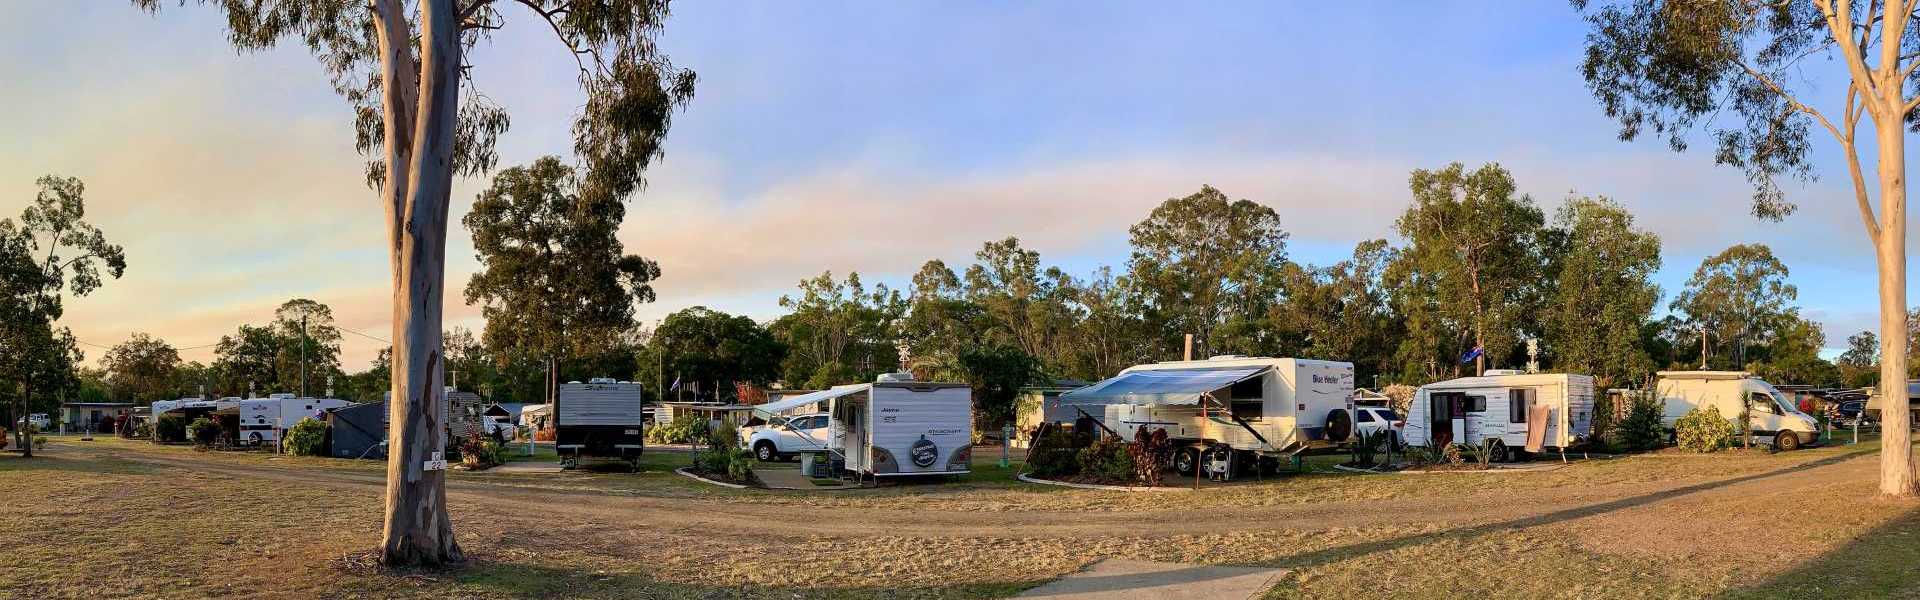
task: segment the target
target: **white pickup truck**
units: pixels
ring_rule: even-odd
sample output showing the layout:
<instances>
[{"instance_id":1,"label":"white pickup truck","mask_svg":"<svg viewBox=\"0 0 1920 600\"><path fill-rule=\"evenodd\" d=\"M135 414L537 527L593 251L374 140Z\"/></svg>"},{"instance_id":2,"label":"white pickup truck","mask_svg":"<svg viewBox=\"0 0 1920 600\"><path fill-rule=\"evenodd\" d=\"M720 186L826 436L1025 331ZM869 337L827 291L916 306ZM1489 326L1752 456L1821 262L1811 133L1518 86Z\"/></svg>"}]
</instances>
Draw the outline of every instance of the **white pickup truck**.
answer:
<instances>
[{"instance_id":1,"label":"white pickup truck","mask_svg":"<svg viewBox=\"0 0 1920 600\"><path fill-rule=\"evenodd\" d=\"M739 431L744 447L752 450L757 460L768 462L781 458L791 457L803 452L819 452L825 450L830 439L829 415L821 413L792 416L781 422L743 428Z\"/></svg>"}]
</instances>

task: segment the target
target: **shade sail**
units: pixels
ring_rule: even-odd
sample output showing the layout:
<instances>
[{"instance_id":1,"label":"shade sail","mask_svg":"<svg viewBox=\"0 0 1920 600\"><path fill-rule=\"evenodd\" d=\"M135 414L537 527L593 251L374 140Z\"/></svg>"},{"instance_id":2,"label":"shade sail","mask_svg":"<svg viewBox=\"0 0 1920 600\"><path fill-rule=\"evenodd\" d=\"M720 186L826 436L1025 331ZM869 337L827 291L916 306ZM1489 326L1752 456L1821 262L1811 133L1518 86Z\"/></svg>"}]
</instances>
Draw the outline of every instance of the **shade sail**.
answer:
<instances>
[{"instance_id":1,"label":"shade sail","mask_svg":"<svg viewBox=\"0 0 1920 600\"><path fill-rule=\"evenodd\" d=\"M1058 399L1061 406L1121 404L1150 405L1197 405L1202 395L1259 375L1270 368L1263 366L1208 369L1152 370L1131 372L1107 379L1088 387L1065 393Z\"/></svg>"},{"instance_id":2,"label":"shade sail","mask_svg":"<svg viewBox=\"0 0 1920 600\"><path fill-rule=\"evenodd\" d=\"M779 401L754 406L753 410L756 415L767 418L808 405L819 402L866 391L871 388L871 384L855 384L835 387L831 389L788 398Z\"/></svg>"}]
</instances>

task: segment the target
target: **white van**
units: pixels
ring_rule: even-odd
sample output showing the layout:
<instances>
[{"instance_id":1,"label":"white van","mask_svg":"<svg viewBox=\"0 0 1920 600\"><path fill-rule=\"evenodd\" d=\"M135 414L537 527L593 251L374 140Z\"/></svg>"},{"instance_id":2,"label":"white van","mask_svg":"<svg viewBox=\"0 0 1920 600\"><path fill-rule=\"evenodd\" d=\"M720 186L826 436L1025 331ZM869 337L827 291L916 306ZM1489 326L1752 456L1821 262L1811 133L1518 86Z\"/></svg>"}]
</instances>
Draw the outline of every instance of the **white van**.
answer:
<instances>
[{"instance_id":1,"label":"white van","mask_svg":"<svg viewBox=\"0 0 1920 600\"><path fill-rule=\"evenodd\" d=\"M1778 450L1792 450L1815 442L1819 427L1815 418L1800 412L1789 398L1769 383L1743 371L1660 371L1655 393L1663 405L1662 425L1670 434L1675 428L1676 422L1694 409L1709 406L1716 407L1722 415L1737 424L1744 407L1750 407L1752 436L1771 439Z\"/></svg>"}]
</instances>

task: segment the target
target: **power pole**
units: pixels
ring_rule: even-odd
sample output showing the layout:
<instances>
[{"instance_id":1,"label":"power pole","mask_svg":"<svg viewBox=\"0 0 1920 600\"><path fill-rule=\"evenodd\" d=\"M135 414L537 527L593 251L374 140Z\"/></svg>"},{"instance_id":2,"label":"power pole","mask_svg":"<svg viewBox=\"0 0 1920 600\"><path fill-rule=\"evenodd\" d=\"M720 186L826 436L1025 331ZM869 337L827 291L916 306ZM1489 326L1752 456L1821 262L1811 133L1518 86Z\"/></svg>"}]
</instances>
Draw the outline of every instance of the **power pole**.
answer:
<instances>
[{"instance_id":1,"label":"power pole","mask_svg":"<svg viewBox=\"0 0 1920 600\"><path fill-rule=\"evenodd\" d=\"M1700 369L1704 371L1708 369L1708 342L1706 325L1703 322L1700 326L1701 348L1701 362Z\"/></svg>"},{"instance_id":2,"label":"power pole","mask_svg":"<svg viewBox=\"0 0 1920 600\"><path fill-rule=\"evenodd\" d=\"M307 386L307 339L308 316L302 313L301 326L301 340L300 344L301 358L300 385L300 392L299 397L305 398L308 397Z\"/></svg>"}]
</instances>

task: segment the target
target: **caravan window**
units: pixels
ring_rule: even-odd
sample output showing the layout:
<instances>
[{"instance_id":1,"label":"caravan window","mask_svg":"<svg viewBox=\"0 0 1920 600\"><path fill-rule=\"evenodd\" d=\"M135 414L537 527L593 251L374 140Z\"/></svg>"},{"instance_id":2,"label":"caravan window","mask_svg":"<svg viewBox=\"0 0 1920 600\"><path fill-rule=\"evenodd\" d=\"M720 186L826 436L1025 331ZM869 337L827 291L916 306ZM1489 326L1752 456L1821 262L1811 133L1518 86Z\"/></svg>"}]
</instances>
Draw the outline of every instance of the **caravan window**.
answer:
<instances>
[{"instance_id":1,"label":"caravan window","mask_svg":"<svg viewBox=\"0 0 1920 600\"><path fill-rule=\"evenodd\" d=\"M1486 412L1486 396L1466 396L1466 412Z\"/></svg>"},{"instance_id":2,"label":"caravan window","mask_svg":"<svg viewBox=\"0 0 1920 600\"><path fill-rule=\"evenodd\" d=\"M1374 422L1375 418L1372 411L1363 409L1357 411L1357 421L1363 423L1370 422Z\"/></svg>"},{"instance_id":3,"label":"caravan window","mask_svg":"<svg viewBox=\"0 0 1920 600\"><path fill-rule=\"evenodd\" d=\"M1527 414L1534 401L1534 390L1529 388L1509 389L1509 423L1525 423L1527 419Z\"/></svg>"},{"instance_id":4,"label":"caravan window","mask_svg":"<svg viewBox=\"0 0 1920 600\"><path fill-rule=\"evenodd\" d=\"M1239 401L1264 399L1264 377L1253 377L1231 385L1229 389L1231 399Z\"/></svg>"},{"instance_id":5,"label":"caravan window","mask_svg":"<svg viewBox=\"0 0 1920 600\"><path fill-rule=\"evenodd\" d=\"M1771 395L1760 392L1753 392L1750 396L1749 404L1753 413L1779 414L1774 399Z\"/></svg>"}]
</instances>

